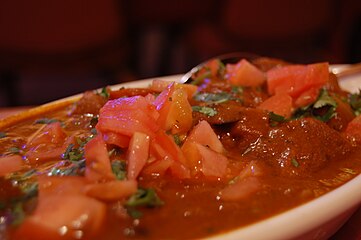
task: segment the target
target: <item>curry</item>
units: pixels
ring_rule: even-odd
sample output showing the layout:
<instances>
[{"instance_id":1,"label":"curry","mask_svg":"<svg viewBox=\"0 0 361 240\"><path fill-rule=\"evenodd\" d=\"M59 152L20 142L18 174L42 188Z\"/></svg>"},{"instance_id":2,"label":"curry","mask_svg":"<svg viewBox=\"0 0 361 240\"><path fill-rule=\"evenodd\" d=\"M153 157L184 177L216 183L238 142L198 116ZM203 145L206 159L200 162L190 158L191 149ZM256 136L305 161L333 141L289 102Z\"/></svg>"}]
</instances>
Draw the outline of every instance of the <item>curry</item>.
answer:
<instances>
[{"instance_id":1,"label":"curry","mask_svg":"<svg viewBox=\"0 0 361 240\"><path fill-rule=\"evenodd\" d=\"M0 129L0 235L2 239L183 239L212 236L254 223L283 212L312 200L340 186L359 174L361 170L361 95L340 90L336 77L328 71L328 63L297 65L269 58L260 58L250 62L244 59L237 63L224 65L220 60L212 61L195 73L190 83L182 84L154 79L144 88L107 88L97 91L87 91L77 100L63 107L48 111Z\"/></svg>"}]
</instances>

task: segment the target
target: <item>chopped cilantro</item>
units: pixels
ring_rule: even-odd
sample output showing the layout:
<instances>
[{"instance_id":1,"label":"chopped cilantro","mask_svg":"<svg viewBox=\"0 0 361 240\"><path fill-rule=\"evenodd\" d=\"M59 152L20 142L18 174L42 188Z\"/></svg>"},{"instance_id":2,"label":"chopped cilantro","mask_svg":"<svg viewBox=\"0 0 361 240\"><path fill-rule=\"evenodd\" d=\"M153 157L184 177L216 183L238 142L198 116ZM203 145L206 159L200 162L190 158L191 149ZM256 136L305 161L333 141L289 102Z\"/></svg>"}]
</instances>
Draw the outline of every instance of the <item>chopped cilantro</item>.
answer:
<instances>
[{"instance_id":1,"label":"chopped cilantro","mask_svg":"<svg viewBox=\"0 0 361 240\"><path fill-rule=\"evenodd\" d=\"M107 99L109 98L109 94L106 87L103 87L100 92L97 92L97 94Z\"/></svg>"},{"instance_id":2,"label":"chopped cilantro","mask_svg":"<svg viewBox=\"0 0 361 240\"><path fill-rule=\"evenodd\" d=\"M356 116L361 114L361 91L360 89L358 93L354 93L349 95L348 101Z\"/></svg>"},{"instance_id":3,"label":"chopped cilantro","mask_svg":"<svg viewBox=\"0 0 361 240\"><path fill-rule=\"evenodd\" d=\"M296 110L292 118L312 117L324 122L328 122L329 120L335 116L336 112L335 112L337 105L336 101L331 97L326 89L321 89L318 99L313 103L307 106L300 108Z\"/></svg>"},{"instance_id":4,"label":"chopped cilantro","mask_svg":"<svg viewBox=\"0 0 361 240\"><path fill-rule=\"evenodd\" d=\"M140 211L132 207L128 207L127 210L128 215L132 218L134 219L138 219L142 217L143 215L144 214Z\"/></svg>"},{"instance_id":5,"label":"chopped cilantro","mask_svg":"<svg viewBox=\"0 0 361 240\"><path fill-rule=\"evenodd\" d=\"M297 168L297 166L298 168L300 164L299 163L295 158L292 158L291 161L292 165Z\"/></svg>"},{"instance_id":6,"label":"chopped cilantro","mask_svg":"<svg viewBox=\"0 0 361 240\"><path fill-rule=\"evenodd\" d=\"M112 171L118 180L124 180L126 177L126 162L124 161L119 160L115 160L111 162L111 165Z\"/></svg>"},{"instance_id":7,"label":"chopped cilantro","mask_svg":"<svg viewBox=\"0 0 361 240\"><path fill-rule=\"evenodd\" d=\"M282 123L286 121L285 117L274 113L275 112L269 112L269 121L271 126L276 126L280 123Z\"/></svg>"},{"instance_id":8,"label":"chopped cilantro","mask_svg":"<svg viewBox=\"0 0 361 240\"><path fill-rule=\"evenodd\" d=\"M8 135L4 132L0 132L0 138L3 138L7 136Z\"/></svg>"},{"instance_id":9,"label":"chopped cilantro","mask_svg":"<svg viewBox=\"0 0 361 240\"><path fill-rule=\"evenodd\" d=\"M22 202L17 202L12 206L11 211L11 217L10 222L11 220L11 225L16 226L20 225L24 220L25 219L25 215Z\"/></svg>"},{"instance_id":10,"label":"chopped cilantro","mask_svg":"<svg viewBox=\"0 0 361 240\"><path fill-rule=\"evenodd\" d=\"M204 102L212 104L216 103L220 103L225 102L231 100L235 100L233 96L229 93L223 92L219 92L221 93L199 93L194 96L194 99L198 101Z\"/></svg>"},{"instance_id":11,"label":"chopped cilantro","mask_svg":"<svg viewBox=\"0 0 361 240\"><path fill-rule=\"evenodd\" d=\"M17 147L11 147L7 150L10 152L14 154L21 154L21 149Z\"/></svg>"},{"instance_id":12,"label":"chopped cilantro","mask_svg":"<svg viewBox=\"0 0 361 240\"><path fill-rule=\"evenodd\" d=\"M74 144L72 143L70 144L69 144L62 156L63 159L66 159L72 161L78 161L82 159L84 155L84 151L82 147L80 147L76 148Z\"/></svg>"},{"instance_id":13,"label":"chopped cilantro","mask_svg":"<svg viewBox=\"0 0 361 240\"><path fill-rule=\"evenodd\" d=\"M51 169L48 174L50 176L82 176L85 170L85 159L81 159L83 160L75 161L70 163L69 166L63 167L58 167L56 166Z\"/></svg>"},{"instance_id":14,"label":"chopped cilantro","mask_svg":"<svg viewBox=\"0 0 361 240\"><path fill-rule=\"evenodd\" d=\"M143 206L148 207L155 207L160 206L164 204L161 200L156 193L154 189L150 188L147 189L139 188L136 193L131 196L126 203L126 206L131 207Z\"/></svg>"},{"instance_id":15,"label":"chopped cilantro","mask_svg":"<svg viewBox=\"0 0 361 240\"><path fill-rule=\"evenodd\" d=\"M173 138L174 140L177 145L180 146L182 143L182 141L179 135L175 134L174 133Z\"/></svg>"},{"instance_id":16,"label":"chopped cilantro","mask_svg":"<svg viewBox=\"0 0 361 240\"><path fill-rule=\"evenodd\" d=\"M199 112L211 117L216 115L218 113L214 108L203 106L192 106L192 110L195 112Z\"/></svg>"},{"instance_id":17,"label":"chopped cilantro","mask_svg":"<svg viewBox=\"0 0 361 240\"><path fill-rule=\"evenodd\" d=\"M244 90L242 86L232 86L231 91L233 93L238 95L242 95Z\"/></svg>"},{"instance_id":18,"label":"chopped cilantro","mask_svg":"<svg viewBox=\"0 0 361 240\"><path fill-rule=\"evenodd\" d=\"M323 89L322 88L319 96L317 100L313 105L313 107L317 109L320 108L327 106L337 107L337 104L334 99L330 96L327 90Z\"/></svg>"},{"instance_id":19,"label":"chopped cilantro","mask_svg":"<svg viewBox=\"0 0 361 240\"><path fill-rule=\"evenodd\" d=\"M195 77L191 83L193 85L198 85L202 82L203 82L204 79L211 77L211 73L208 69L206 72L199 76L196 77L196 79Z\"/></svg>"},{"instance_id":20,"label":"chopped cilantro","mask_svg":"<svg viewBox=\"0 0 361 240\"><path fill-rule=\"evenodd\" d=\"M55 122L59 122L59 120L57 119L41 118L34 121L36 122L33 123L38 124L49 124Z\"/></svg>"}]
</instances>

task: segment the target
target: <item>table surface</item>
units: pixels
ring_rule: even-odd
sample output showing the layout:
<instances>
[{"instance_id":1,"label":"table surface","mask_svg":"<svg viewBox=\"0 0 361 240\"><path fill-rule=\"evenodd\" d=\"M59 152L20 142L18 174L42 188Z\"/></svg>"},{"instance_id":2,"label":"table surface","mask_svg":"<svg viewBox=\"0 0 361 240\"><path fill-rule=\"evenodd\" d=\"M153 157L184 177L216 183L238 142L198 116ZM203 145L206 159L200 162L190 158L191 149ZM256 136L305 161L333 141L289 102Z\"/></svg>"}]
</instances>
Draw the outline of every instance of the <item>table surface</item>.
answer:
<instances>
[{"instance_id":1,"label":"table surface","mask_svg":"<svg viewBox=\"0 0 361 240\"><path fill-rule=\"evenodd\" d=\"M330 238L329 240L360 240L361 238L361 226L360 228L361 220L361 206L344 225L342 228L337 231L335 235ZM4 118L9 116L26 110L31 108L32 107L23 106L25 107L4 108L0 108L0 119Z\"/></svg>"}]
</instances>

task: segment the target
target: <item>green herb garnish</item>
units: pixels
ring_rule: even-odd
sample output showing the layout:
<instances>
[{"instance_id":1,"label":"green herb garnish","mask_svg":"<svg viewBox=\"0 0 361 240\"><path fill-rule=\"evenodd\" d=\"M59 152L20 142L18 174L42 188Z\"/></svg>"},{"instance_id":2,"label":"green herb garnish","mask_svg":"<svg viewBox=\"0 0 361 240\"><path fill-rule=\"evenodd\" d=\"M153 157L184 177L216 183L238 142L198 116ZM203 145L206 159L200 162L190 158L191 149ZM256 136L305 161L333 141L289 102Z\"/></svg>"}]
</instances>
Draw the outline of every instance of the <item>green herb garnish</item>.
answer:
<instances>
[{"instance_id":1,"label":"green herb garnish","mask_svg":"<svg viewBox=\"0 0 361 240\"><path fill-rule=\"evenodd\" d=\"M17 147L11 147L7 150L10 152L14 154L21 154L21 149Z\"/></svg>"},{"instance_id":2,"label":"green herb garnish","mask_svg":"<svg viewBox=\"0 0 361 240\"><path fill-rule=\"evenodd\" d=\"M97 92L97 94L107 99L109 98L109 94L106 87L103 87L100 92Z\"/></svg>"},{"instance_id":3,"label":"green herb garnish","mask_svg":"<svg viewBox=\"0 0 361 240\"><path fill-rule=\"evenodd\" d=\"M292 165L297 168L297 166L298 168L300 164L299 163L295 158L292 158L291 161Z\"/></svg>"},{"instance_id":4,"label":"green herb garnish","mask_svg":"<svg viewBox=\"0 0 361 240\"><path fill-rule=\"evenodd\" d=\"M51 176L81 176L84 174L85 168L86 162L85 164L85 159L82 159L82 160L70 162L69 166L63 167L54 167L49 171L48 175Z\"/></svg>"},{"instance_id":5,"label":"green herb garnish","mask_svg":"<svg viewBox=\"0 0 361 240\"><path fill-rule=\"evenodd\" d=\"M174 140L177 145L180 146L182 143L182 141L179 135L175 134L174 133L173 138Z\"/></svg>"},{"instance_id":6,"label":"green herb garnish","mask_svg":"<svg viewBox=\"0 0 361 240\"><path fill-rule=\"evenodd\" d=\"M361 113L361 91L360 89L358 93L353 93L349 95L348 101L356 116L360 115Z\"/></svg>"},{"instance_id":7,"label":"green herb garnish","mask_svg":"<svg viewBox=\"0 0 361 240\"><path fill-rule=\"evenodd\" d=\"M192 110L195 112L199 112L206 115L211 117L215 116L218 112L213 108L204 106L192 106Z\"/></svg>"},{"instance_id":8,"label":"green herb garnish","mask_svg":"<svg viewBox=\"0 0 361 240\"><path fill-rule=\"evenodd\" d=\"M59 122L59 120L57 119L41 118L34 121L36 122L33 123L38 124L49 124L55 122Z\"/></svg>"},{"instance_id":9,"label":"green herb garnish","mask_svg":"<svg viewBox=\"0 0 361 240\"><path fill-rule=\"evenodd\" d=\"M221 103L231 100L237 100L229 93L223 92L219 92L221 93L199 93L194 96L194 98L196 101L205 102L210 104Z\"/></svg>"},{"instance_id":10,"label":"green herb garnish","mask_svg":"<svg viewBox=\"0 0 361 240\"><path fill-rule=\"evenodd\" d=\"M63 159L66 159L72 161L78 161L82 159L84 155L84 149L81 147L75 147L75 145L71 143L72 144L69 144L62 156Z\"/></svg>"},{"instance_id":11,"label":"green herb garnish","mask_svg":"<svg viewBox=\"0 0 361 240\"><path fill-rule=\"evenodd\" d=\"M280 123L282 123L286 121L286 118L283 116L276 114L273 112L269 112L269 119L270 125L274 127L275 126L276 126Z\"/></svg>"},{"instance_id":12,"label":"green herb garnish","mask_svg":"<svg viewBox=\"0 0 361 240\"><path fill-rule=\"evenodd\" d=\"M321 89L318 99L313 103L305 107L300 108L294 113L293 118L312 117L324 122L328 122L329 120L335 116L337 104L335 100L331 97L326 89Z\"/></svg>"},{"instance_id":13,"label":"green herb garnish","mask_svg":"<svg viewBox=\"0 0 361 240\"><path fill-rule=\"evenodd\" d=\"M111 162L111 165L112 171L118 180L123 180L125 179L127 174L126 169L126 162L124 161L119 160L115 160Z\"/></svg>"},{"instance_id":14,"label":"green herb garnish","mask_svg":"<svg viewBox=\"0 0 361 240\"><path fill-rule=\"evenodd\" d=\"M0 138L3 138L7 136L8 135L4 132L0 132Z\"/></svg>"},{"instance_id":15,"label":"green herb garnish","mask_svg":"<svg viewBox=\"0 0 361 240\"><path fill-rule=\"evenodd\" d=\"M156 193L154 189L150 188L147 189L139 188L136 193L131 196L126 203L126 206L133 207L143 206L148 207L155 207L160 206L164 204L161 200Z\"/></svg>"}]
</instances>

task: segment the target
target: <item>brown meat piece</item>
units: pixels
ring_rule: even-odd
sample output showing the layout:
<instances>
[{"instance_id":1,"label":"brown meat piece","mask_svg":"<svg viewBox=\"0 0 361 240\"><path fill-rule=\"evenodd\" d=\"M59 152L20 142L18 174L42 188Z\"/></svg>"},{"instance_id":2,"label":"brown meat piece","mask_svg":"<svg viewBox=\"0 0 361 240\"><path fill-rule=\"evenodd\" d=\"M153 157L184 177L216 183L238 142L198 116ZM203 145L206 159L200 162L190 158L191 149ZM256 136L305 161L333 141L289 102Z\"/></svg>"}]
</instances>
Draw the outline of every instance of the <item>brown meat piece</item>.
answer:
<instances>
[{"instance_id":1,"label":"brown meat piece","mask_svg":"<svg viewBox=\"0 0 361 240\"><path fill-rule=\"evenodd\" d=\"M107 99L97 94L92 91L86 91L83 95L81 99L75 103L70 111L70 115L77 114L85 114L87 113L96 115L98 114L101 107L103 107L107 100Z\"/></svg>"},{"instance_id":2,"label":"brown meat piece","mask_svg":"<svg viewBox=\"0 0 361 240\"><path fill-rule=\"evenodd\" d=\"M305 119L294 120L280 125L276 127L271 128L266 136L261 137L257 142L247 150L248 154L259 160L264 161L275 169L279 169L279 174L285 176L304 176L325 166L330 161L340 160L344 159L344 155L351 150L351 144L339 133L322 122L311 118L303 118Z\"/></svg>"}]
</instances>

